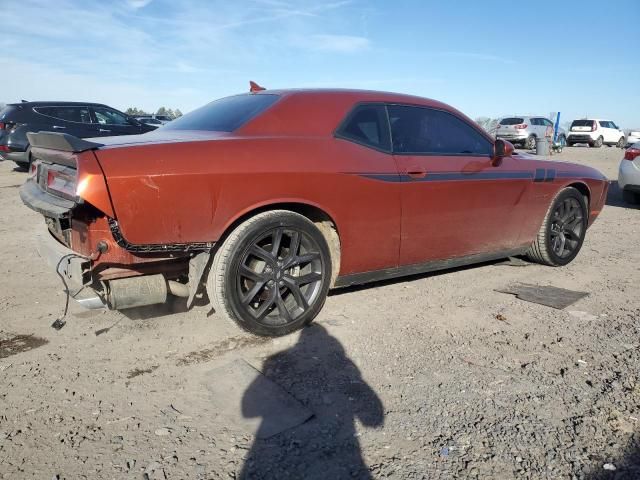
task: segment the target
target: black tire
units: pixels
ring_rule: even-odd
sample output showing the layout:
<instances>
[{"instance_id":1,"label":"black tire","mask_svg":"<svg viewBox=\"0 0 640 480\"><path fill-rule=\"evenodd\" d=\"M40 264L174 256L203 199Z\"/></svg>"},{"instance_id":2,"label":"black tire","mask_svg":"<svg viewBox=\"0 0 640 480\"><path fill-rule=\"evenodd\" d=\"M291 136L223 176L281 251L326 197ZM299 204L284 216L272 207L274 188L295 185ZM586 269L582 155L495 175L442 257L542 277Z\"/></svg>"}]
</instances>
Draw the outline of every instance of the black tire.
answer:
<instances>
[{"instance_id":1,"label":"black tire","mask_svg":"<svg viewBox=\"0 0 640 480\"><path fill-rule=\"evenodd\" d=\"M640 203L640 194L637 193L629 190L623 189L622 194L624 202L635 205L636 204Z\"/></svg>"},{"instance_id":2,"label":"black tire","mask_svg":"<svg viewBox=\"0 0 640 480\"><path fill-rule=\"evenodd\" d=\"M524 146L525 146L526 149L531 150L535 149L536 147L536 139L535 135L530 135L525 142Z\"/></svg>"},{"instance_id":3,"label":"black tire","mask_svg":"<svg viewBox=\"0 0 640 480\"><path fill-rule=\"evenodd\" d=\"M571 147L575 146L574 145L574 143L568 142L567 141L566 146Z\"/></svg>"},{"instance_id":4,"label":"black tire","mask_svg":"<svg viewBox=\"0 0 640 480\"><path fill-rule=\"evenodd\" d=\"M527 255L531 260L541 264L552 266L563 266L569 263L576 257L582 246L587 228L588 211L584 196L576 189L571 186L560 191L556 196L546 214L538 234L528 251Z\"/></svg>"},{"instance_id":5,"label":"black tire","mask_svg":"<svg viewBox=\"0 0 640 480\"><path fill-rule=\"evenodd\" d=\"M310 323L322 309L330 286L332 275L331 255L326 239L317 227L304 216L285 210L276 210L261 213L247 220L235 228L224 241L216 253L207 280L207 291L215 311L232 320L244 330L259 336L282 336L297 330Z\"/></svg>"},{"instance_id":6,"label":"black tire","mask_svg":"<svg viewBox=\"0 0 640 480\"><path fill-rule=\"evenodd\" d=\"M19 171L28 172L31 170L31 167L33 159L31 153L31 148L29 145L27 152L27 154L28 162L24 163L25 162L15 162L17 167L16 167Z\"/></svg>"}]
</instances>

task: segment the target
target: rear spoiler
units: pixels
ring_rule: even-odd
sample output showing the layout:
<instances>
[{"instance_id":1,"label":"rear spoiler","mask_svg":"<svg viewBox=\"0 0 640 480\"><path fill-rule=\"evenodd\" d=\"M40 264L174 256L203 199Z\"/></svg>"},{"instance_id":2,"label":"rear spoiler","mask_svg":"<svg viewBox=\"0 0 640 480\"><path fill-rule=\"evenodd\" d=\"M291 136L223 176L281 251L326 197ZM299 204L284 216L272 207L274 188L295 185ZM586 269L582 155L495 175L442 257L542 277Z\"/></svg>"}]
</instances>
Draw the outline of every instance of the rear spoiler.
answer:
<instances>
[{"instance_id":1,"label":"rear spoiler","mask_svg":"<svg viewBox=\"0 0 640 480\"><path fill-rule=\"evenodd\" d=\"M32 148L38 148L76 153L96 149L105 145L99 143L87 141L65 133L49 132L44 132L35 133L27 133L28 140Z\"/></svg>"}]
</instances>

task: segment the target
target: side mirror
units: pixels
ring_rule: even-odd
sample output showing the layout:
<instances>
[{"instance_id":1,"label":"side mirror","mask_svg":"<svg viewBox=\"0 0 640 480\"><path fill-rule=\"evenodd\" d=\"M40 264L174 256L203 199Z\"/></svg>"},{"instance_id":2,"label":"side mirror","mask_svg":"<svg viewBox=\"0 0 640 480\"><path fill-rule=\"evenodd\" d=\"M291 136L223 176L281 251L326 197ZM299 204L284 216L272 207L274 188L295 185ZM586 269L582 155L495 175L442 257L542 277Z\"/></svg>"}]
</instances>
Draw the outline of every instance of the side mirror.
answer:
<instances>
[{"instance_id":1,"label":"side mirror","mask_svg":"<svg viewBox=\"0 0 640 480\"><path fill-rule=\"evenodd\" d=\"M509 142L501 139L497 139L494 144L492 162L494 166L498 166L501 162L502 158L511 156L514 151L514 146Z\"/></svg>"}]
</instances>

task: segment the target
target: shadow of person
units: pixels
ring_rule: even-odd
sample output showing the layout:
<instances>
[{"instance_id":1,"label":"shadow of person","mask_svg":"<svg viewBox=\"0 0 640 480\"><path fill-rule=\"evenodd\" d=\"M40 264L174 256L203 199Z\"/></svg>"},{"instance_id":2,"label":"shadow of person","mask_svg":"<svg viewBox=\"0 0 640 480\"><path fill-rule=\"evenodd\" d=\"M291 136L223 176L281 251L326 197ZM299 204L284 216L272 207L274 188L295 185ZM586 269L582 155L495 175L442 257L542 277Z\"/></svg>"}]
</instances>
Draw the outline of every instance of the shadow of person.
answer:
<instances>
[{"instance_id":1,"label":"shadow of person","mask_svg":"<svg viewBox=\"0 0 640 480\"><path fill-rule=\"evenodd\" d=\"M316 324L303 330L298 341L293 347L269 357L264 364L263 374L281 387L315 414L309 421L268 438L263 438L262 425L274 423L268 416L274 414L264 410L253 398L260 395L255 390L258 386L258 381L251 384L243 395L242 413L245 418L262 417L261 424L238 478L243 479L369 479L371 475L363 459L356 429L356 419L369 428L383 426L384 418L383 404L374 391L363 379L358 368L348 356L339 341L328 333L323 326Z\"/></svg>"}]
</instances>

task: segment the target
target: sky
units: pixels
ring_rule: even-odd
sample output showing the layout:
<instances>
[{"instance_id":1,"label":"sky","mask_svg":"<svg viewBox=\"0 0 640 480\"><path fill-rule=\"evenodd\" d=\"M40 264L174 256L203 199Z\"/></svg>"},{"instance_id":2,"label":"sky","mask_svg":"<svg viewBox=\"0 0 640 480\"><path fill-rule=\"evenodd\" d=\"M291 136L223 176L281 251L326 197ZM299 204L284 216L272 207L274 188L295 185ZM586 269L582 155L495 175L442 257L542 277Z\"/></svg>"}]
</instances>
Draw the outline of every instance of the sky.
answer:
<instances>
[{"instance_id":1,"label":"sky","mask_svg":"<svg viewBox=\"0 0 640 480\"><path fill-rule=\"evenodd\" d=\"M101 102L122 110L132 106L152 112L163 106L186 112L222 96L248 91L249 79L269 88L355 88L400 92L432 98L451 104L473 118L521 114L545 115L561 110L563 122L587 116L613 120L623 128L640 127L639 0L494 1L368 0L239 0L233 1L201 0L0 0L1 33L0 38L0 103L26 100L61 100Z\"/></svg>"}]
</instances>

